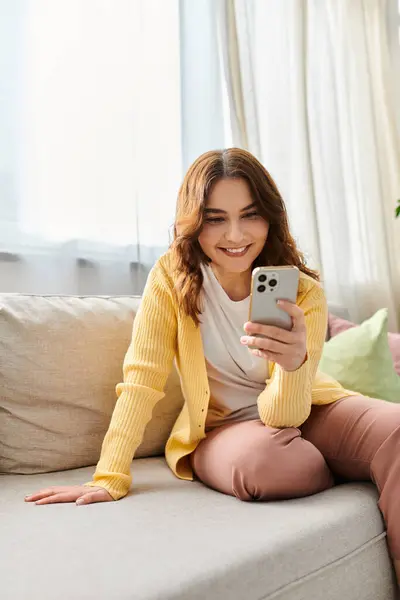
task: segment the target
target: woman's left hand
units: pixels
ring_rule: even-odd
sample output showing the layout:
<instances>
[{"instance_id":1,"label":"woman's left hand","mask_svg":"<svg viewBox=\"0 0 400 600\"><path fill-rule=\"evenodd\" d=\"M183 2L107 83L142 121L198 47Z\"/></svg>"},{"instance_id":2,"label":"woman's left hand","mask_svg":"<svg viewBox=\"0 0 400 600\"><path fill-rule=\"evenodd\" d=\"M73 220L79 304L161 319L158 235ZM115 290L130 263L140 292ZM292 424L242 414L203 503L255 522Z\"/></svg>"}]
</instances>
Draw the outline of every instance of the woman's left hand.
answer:
<instances>
[{"instance_id":1,"label":"woman's left hand","mask_svg":"<svg viewBox=\"0 0 400 600\"><path fill-rule=\"evenodd\" d=\"M286 371L295 371L304 363L307 357L306 336L306 325L303 310L295 304L291 302L282 300L278 302L279 307L286 312L292 317L293 327L291 331L272 326L262 325L257 323L247 322L244 326L247 335L241 337L241 343L245 345L256 346L257 349L248 349L255 355L261 357L278 364ZM253 334L263 334L266 338L257 337Z\"/></svg>"}]
</instances>

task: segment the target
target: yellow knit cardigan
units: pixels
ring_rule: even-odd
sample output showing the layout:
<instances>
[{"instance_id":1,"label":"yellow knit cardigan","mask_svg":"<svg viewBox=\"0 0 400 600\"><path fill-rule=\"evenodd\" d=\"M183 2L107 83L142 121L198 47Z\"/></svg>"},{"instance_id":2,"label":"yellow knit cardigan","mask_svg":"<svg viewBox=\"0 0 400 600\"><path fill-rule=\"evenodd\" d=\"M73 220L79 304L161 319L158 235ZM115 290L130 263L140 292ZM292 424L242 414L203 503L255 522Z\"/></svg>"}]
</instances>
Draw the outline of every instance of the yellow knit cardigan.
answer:
<instances>
[{"instance_id":1,"label":"yellow knit cardigan","mask_svg":"<svg viewBox=\"0 0 400 600\"><path fill-rule=\"evenodd\" d=\"M107 433L103 442L100 458L92 481L85 485L104 487L115 500L126 495L131 485L130 469L133 456L142 441L146 425L150 421L154 406L164 395L163 391L175 357L185 402L173 428L165 448L166 461L176 476L187 481L194 478L188 457L205 436L205 424L210 393L200 330L178 305L174 291L171 256L168 251L158 261L150 272L133 327L132 340L126 355L123 367L124 381L115 387L118 398ZM287 372L275 363L269 363L269 378L257 401L260 418L265 425L278 428L301 426L309 416L312 404L327 404L355 393L344 389L335 380L317 371L327 329L327 304L321 284L301 272L297 302L304 312L307 331L307 360L297 371Z\"/></svg>"}]
</instances>

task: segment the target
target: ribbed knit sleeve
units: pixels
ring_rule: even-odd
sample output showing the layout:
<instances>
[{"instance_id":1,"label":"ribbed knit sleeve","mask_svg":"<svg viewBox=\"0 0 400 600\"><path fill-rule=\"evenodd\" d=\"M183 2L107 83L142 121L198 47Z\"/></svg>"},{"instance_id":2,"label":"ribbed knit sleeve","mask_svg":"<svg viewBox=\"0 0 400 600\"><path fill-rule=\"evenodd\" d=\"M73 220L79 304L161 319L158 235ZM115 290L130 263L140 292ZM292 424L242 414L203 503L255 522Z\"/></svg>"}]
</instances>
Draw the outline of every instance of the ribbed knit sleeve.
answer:
<instances>
[{"instance_id":1,"label":"ribbed knit sleeve","mask_svg":"<svg viewBox=\"0 0 400 600\"><path fill-rule=\"evenodd\" d=\"M125 357L123 367L123 383L119 383L116 389L118 398L107 433L102 444L101 455L92 481L84 485L104 487L115 500L125 496L129 490L131 483L130 467L135 452L142 441L146 425L150 421L154 406L164 395L164 386L171 370L176 347L177 317L171 290L166 283L166 276L158 262L150 272L139 308L134 321L131 343Z\"/></svg>"},{"instance_id":2,"label":"ribbed knit sleeve","mask_svg":"<svg viewBox=\"0 0 400 600\"><path fill-rule=\"evenodd\" d=\"M309 290L298 305L302 308L305 316L306 330L307 359L296 371L288 372L276 363L271 377L265 389L258 397L258 409L260 417L264 424L275 428L297 427L304 423L310 414L312 399L312 387L322 353L327 327L328 309L323 289L316 283L311 285Z\"/></svg>"}]
</instances>

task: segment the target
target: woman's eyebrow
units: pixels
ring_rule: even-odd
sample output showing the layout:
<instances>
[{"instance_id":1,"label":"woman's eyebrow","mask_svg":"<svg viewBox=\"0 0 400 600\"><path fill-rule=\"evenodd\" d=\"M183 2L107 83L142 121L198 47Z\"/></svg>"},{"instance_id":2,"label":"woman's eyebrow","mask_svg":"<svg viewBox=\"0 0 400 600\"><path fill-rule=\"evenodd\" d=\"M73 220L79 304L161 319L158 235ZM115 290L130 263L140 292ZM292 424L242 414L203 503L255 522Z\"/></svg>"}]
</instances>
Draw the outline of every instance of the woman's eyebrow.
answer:
<instances>
[{"instance_id":1,"label":"woman's eyebrow","mask_svg":"<svg viewBox=\"0 0 400 600\"><path fill-rule=\"evenodd\" d=\"M204 212L207 213L221 213L226 214L226 211L216 208L205 208ZM252 203L240 210L243 212L252 208L256 206L256 204L257 203L253 202Z\"/></svg>"}]
</instances>

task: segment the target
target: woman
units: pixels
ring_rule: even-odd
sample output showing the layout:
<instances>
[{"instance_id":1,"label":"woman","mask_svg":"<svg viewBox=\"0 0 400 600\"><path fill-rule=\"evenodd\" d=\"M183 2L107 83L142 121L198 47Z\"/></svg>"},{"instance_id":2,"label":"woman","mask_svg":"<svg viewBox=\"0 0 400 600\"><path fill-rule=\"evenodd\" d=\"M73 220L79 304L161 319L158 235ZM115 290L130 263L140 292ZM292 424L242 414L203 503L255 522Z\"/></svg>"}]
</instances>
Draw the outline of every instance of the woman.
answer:
<instances>
[{"instance_id":1,"label":"woman","mask_svg":"<svg viewBox=\"0 0 400 600\"><path fill-rule=\"evenodd\" d=\"M301 497L326 490L335 484L334 476L350 480L373 480L380 493L379 506L387 524L388 542L400 582L400 406L358 395L317 371L327 327L327 303L316 272L308 268L289 231L285 204L271 176L250 153L236 148L221 151L211 151L200 156L190 168L179 191L173 242L168 252L160 258L149 274L141 305L134 322L132 340L124 362L124 382L117 386L118 399L93 480L83 486L56 487L43 490L25 498L38 504L75 501L79 504L116 500L126 495L131 485L130 467L133 455L140 444L154 407L160 399L175 357L186 402L172 430L165 449L167 463L176 476L190 481L195 477L216 490L246 501ZM292 331L247 322L252 268L262 265L297 265L301 274L296 305L285 301L281 306L293 320ZM259 333L267 337L252 337Z\"/></svg>"}]
</instances>

